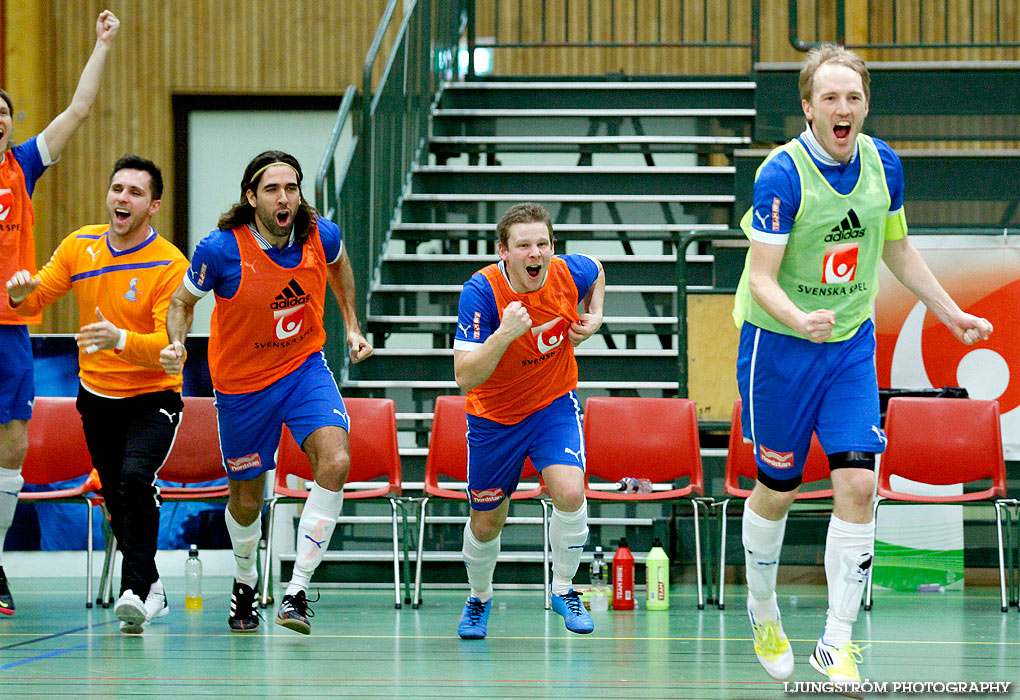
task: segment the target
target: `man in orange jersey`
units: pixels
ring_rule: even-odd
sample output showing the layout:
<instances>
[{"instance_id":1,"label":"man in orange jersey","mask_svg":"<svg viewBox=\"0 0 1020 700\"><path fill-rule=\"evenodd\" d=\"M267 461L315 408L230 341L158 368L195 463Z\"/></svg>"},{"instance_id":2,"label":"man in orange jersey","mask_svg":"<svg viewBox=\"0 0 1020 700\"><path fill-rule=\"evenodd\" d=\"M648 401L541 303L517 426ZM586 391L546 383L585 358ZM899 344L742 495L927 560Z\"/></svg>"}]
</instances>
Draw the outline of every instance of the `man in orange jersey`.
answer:
<instances>
[{"instance_id":1,"label":"man in orange jersey","mask_svg":"<svg viewBox=\"0 0 1020 700\"><path fill-rule=\"evenodd\" d=\"M587 507L583 489L584 451L579 404L576 395L578 372L573 348L597 332L602 323L605 277L601 262L585 255L553 256L553 232L549 214L540 204L525 203L512 206L497 223L500 262L479 270L466 283L460 296L458 327L453 345L456 383L467 392L468 490L471 517L464 531L463 553L471 591L457 629L461 639L485 638L492 595L492 579L511 495L517 486L525 459L530 458L549 490L554 505L549 530L552 551L553 579L550 600L552 609L563 617L567 630L581 634L593 632L593 623L572 584L587 537ZM577 314L580 303L586 312Z\"/></svg>"},{"instance_id":2,"label":"man in orange jersey","mask_svg":"<svg viewBox=\"0 0 1020 700\"><path fill-rule=\"evenodd\" d=\"M337 225L317 214L301 194L302 171L295 157L280 151L265 151L251 160L242 176L240 201L221 217L217 229L198 244L189 269L170 306L166 325L171 343L160 355L167 373L180 373L183 366L183 342L192 320L194 306L209 290L216 294L208 349L210 373L216 396L220 442L231 490L225 516L236 565L228 625L234 633L256 632L257 546L262 534L260 517L265 491L265 472L274 468L283 425L287 426L311 462L315 480L299 521L297 549L293 575L275 619L277 624L304 634L310 633L307 586L328 545L342 506L342 489L350 467L347 412L322 350L326 336L323 321L327 284L332 290L346 325L351 362L359 362L372 354L372 348L362 334L356 312L354 275Z\"/></svg>"},{"instance_id":3,"label":"man in orange jersey","mask_svg":"<svg viewBox=\"0 0 1020 700\"><path fill-rule=\"evenodd\" d=\"M155 562L160 500L155 478L174 442L182 411L182 376L169 376L160 368L159 353L167 343L165 312L187 266L187 260L173 244L160 237L149 223L160 207L163 185L161 171L152 161L131 154L117 160L110 177L106 201L110 224L85 226L66 237L36 277L28 270L17 271L7 283L10 306L21 315L32 316L73 289L79 310L80 385L77 402L91 459L99 475L113 530L123 555L120 597L114 608L124 633L141 634L144 624L169 611Z\"/></svg>"},{"instance_id":4,"label":"man in orange jersey","mask_svg":"<svg viewBox=\"0 0 1020 700\"><path fill-rule=\"evenodd\" d=\"M119 20L108 10L99 15L96 26L97 42L82 72L70 105L39 134L18 145L12 143L13 100L6 91L0 89L0 280L7 280L19 269L36 270L33 230L34 216L31 199L37 178L60 157L71 136L88 115L95 100L109 49L119 29ZM18 495L23 485L21 465L28 448L27 422L31 415L34 392L33 356L26 323L40 323L41 317L23 318L0 302L0 556L7 531L12 523ZM0 558L0 614L14 615L14 606Z\"/></svg>"}]
</instances>

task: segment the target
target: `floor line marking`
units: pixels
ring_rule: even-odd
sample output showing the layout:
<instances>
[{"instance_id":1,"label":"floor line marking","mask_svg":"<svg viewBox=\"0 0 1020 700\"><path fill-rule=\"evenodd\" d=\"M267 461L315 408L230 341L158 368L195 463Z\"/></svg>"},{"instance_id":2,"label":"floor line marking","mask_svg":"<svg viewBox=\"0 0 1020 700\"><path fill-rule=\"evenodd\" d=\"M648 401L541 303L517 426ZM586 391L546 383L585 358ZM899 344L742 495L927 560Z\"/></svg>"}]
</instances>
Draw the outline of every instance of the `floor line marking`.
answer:
<instances>
[{"instance_id":1,"label":"floor line marking","mask_svg":"<svg viewBox=\"0 0 1020 700\"><path fill-rule=\"evenodd\" d=\"M0 671L4 671L12 668L40 660L54 657L69 653L69 652L82 649L87 648L88 644L81 644L67 649L51 651L37 656L23 659L8 663L0 666Z\"/></svg>"}]
</instances>

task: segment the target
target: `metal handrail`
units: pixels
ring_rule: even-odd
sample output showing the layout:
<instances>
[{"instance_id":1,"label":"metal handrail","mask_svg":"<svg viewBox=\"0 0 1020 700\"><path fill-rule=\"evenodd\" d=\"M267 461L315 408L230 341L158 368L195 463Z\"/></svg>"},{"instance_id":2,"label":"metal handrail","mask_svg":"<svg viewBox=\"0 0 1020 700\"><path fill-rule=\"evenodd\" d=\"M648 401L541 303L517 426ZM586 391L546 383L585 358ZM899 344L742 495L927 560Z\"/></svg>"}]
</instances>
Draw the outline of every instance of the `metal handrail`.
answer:
<instances>
[{"instance_id":1,"label":"metal handrail","mask_svg":"<svg viewBox=\"0 0 1020 700\"><path fill-rule=\"evenodd\" d=\"M336 151L341 137L348 124L348 120L355 114L354 104L357 97L357 88L353 85L349 85L345 91L332 132L316 174L315 183L315 206L325 218L332 218L331 214L335 213L335 200L336 192L327 192L327 177L335 171ZM358 135L352 123L352 140L342 173L334 177L330 184L335 184L344 180L357 144ZM331 200L334 206L331 211L330 204Z\"/></svg>"},{"instance_id":2,"label":"metal handrail","mask_svg":"<svg viewBox=\"0 0 1020 700\"><path fill-rule=\"evenodd\" d=\"M515 0L488 0L492 5L493 20L492 35L483 43L486 48L553 48L578 47L626 48L750 48L750 65L757 63L760 56L760 0L749 0L750 37L745 41L732 38L733 27L741 27L741 8L733 9L731 1L724 4L728 14L723 37L712 36L707 19L711 9L724 6L714 0L702 0L702 11L688 15L685 3L676 3L671 16L676 18L679 28L673 35L685 38L668 38L663 26L665 14L661 0L649 13L640 8L642 0L630 0L629 14L633 17L633 25L630 29L631 38L617 38L617 27L617 4L626 5L626 0L561 0L562 15L558 12L556 21L562 29L562 36L552 37L548 19L553 13L544 1L535 7L534 0L516 0L516 8L511 7L509 14L517 16L513 26L516 31L516 38L502 36L499 17L501 9ZM468 8L468 77L474 77L474 53L477 45L476 0L470 0ZM596 9L609 12L608 39L599 39L595 27ZM524 35L525 15L537 17L538 36L530 37ZM578 38L572 28L571 15L579 14L587 18ZM639 38L643 32L655 36L647 39ZM688 31L688 26L694 26L694 32Z\"/></svg>"},{"instance_id":3,"label":"metal handrail","mask_svg":"<svg viewBox=\"0 0 1020 700\"><path fill-rule=\"evenodd\" d=\"M1004 13L1008 10L999 2L990 3L990 10L994 4L994 35L984 39L979 37L978 12L972 10L967 13L970 24L965 30L967 40L950 40L953 30L951 0L942 0L941 22L937 24L929 18L938 16L937 8L931 0L890 0L879 7L888 11L889 23L884 29L891 35L893 41L880 41L873 38L873 31L878 22L868 21L866 41L847 41L847 19L846 0L788 0L789 35L791 46L800 51L808 51L824 42L820 40L809 41L802 38L804 30L800 23L800 8L805 1L814 6L814 36L819 37L822 33L820 25L823 17L834 16L835 34L830 41L855 49L986 48L1005 48L1020 47L1020 40L1003 40ZM916 21L909 24L900 20L905 8L916 15ZM942 40L923 40L929 34L941 35ZM918 36L918 41L904 40L909 37Z\"/></svg>"}]
</instances>

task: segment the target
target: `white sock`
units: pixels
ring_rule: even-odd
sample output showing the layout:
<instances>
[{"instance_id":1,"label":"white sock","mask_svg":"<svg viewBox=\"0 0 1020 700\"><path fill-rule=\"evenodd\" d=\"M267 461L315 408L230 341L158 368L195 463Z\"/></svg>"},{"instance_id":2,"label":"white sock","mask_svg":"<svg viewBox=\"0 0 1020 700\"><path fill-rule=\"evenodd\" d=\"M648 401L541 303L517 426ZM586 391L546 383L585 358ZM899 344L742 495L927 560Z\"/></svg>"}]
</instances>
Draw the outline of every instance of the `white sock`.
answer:
<instances>
[{"instance_id":1,"label":"white sock","mask_svg":"<svg viewBox=\"0 0 1020 700\"><path fill-rule=\"evenodd\" d=\"M487 542L480 542L472 533L469 521L465 526L463 541L462 553L466 567L468 580L471 590L470 595L484 603L493 597L492 581L497 558L500 550L500 535Z\"/></svg>"},{"instance_id":2,"label":"white sock","mask_svg":"<svg viewBox=\"0 0 1020 700\"><path fill-rule=\"evenodd\" d=\"M588 538L587 515L587 504L585 500L576 512L563 512L554 507L549 526L549 534L552 553L552 564L553 578L551 586L553 595L565 595L572 587L572 580L577 571L584 546Z\"/></svg>"},{"instance_id":3,"label":"white sock","mask_svg":"<svg viewBox=\"0 0 1020 700\"><path fill-rule=\"evenodd\" d=\"M2 566L2 556L4 541L8 530L12 525L15 511L18 501L18 495L23 487L24 482L20 466L17 470L13 470L0 468L0 566Z\"/></svg>"},{"instance_id":4,"label":"white sock","mask_svg":"<svg viewBox=\"0 0 1020 700\"><path fill-rule=\"evenodd\" d=\"M328 490L317 483L313 483L298 525L297 536L296 556L291 581L284 595L292 595L307 589L312 575L322 560L327 549L343 504L343 492Z\"/></svg>"},{"instance_id":5,"label":"white sock","mask_svg":"<svg viewBox=\"0 0 1020 700\"><path fill-rule=\"evenodd\" d=\"M856 620L867 578L871 574L873 557L874 521L862 524L846 522L832 514L828 528L824 559L829 601L824 637L825 643L840 647L851 639L852 625Z\"/></svg>"},{"instance_id":6,"label":"white sock","mask_svg":"<svg viewBox=\"0 0 1020 700\"><path fill-rule=\"evenodd\" d=\"M777 521L768 520L755 513L745 504L742 520L742 540L745 552L746 577L748 589L748 608L758 619L777 619L778 609L775 602L775 592L779 559L784 537L787 515Z\"/></svg>"},{"instance_id":7,"label":"white sock","mask_svg":"<svg viewBox=\"0 0 1020 700\"><path fill-rule=\"evenodd\" d=\"M253 588L257 587L258 579L256 549L262 533L260 519L256 518L252 523L246 526L240 525L232 515L228 506L225 510L225 525L231 540L236 569L234 578L240 583L247 585Z\"/></svg>"}]
</instances>

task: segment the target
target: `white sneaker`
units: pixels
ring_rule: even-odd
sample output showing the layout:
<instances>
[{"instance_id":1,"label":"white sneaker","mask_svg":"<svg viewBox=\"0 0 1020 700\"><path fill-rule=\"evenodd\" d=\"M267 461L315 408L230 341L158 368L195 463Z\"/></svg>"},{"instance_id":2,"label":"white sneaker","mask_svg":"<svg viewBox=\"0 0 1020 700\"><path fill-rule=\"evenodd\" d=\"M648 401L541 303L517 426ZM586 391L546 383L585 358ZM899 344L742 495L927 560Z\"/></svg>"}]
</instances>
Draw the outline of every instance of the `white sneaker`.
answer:
<instances>
[{"instance_id":1,"label":"white sneaker","mask_svg":"<svg viewBox=\"0 0 1020 700\"><path fill-rule=\"evenodd\" d=\"M758 659L762 666L770 676L777 680L786 680L792 676L794 668L794 656L787 637L784 632L777 612L777 619L757 621L752 611L748 610L753 635L754 649Z\"/></svg>"},{"instance_id":2,"label":"white sneaker","mask_svg":"<svg viewBox=\"0 0 1020 700\"><path fill-rule=\"evenodd\" d=\"M144 606L146 611L146 623L150 622L154 619L165 616L169 613L169 607L165 591L160 581L157 581L151 585L149 592L144 602Z\"/></svg>"},{"instance_id":3,"label":"white sneaker","mask_svg":"<svg viewBox=\"0 0 1020 700\"><path fill-rule=\"evenodd\" d=\"M116 616L121 622L120 631L126 634L141 634L147 618L146 606L142 599L129 589L122 594L115 605L114 612Z\"/></svg>"},{"instance_id":4,"label":"white sneaker","mask_svg":"<svg viewBox=\"0 0 1020 700\"><path fill-rule=\"evenodd\" d=\"M825 676L835 685L849 683L861 683L860 676L856 665L862 661L861 648L849 641L840 646L835 646L825 643L823 639L819 639L812 655L809 660L812 667Z\"/></svg>"}]
</instances>

